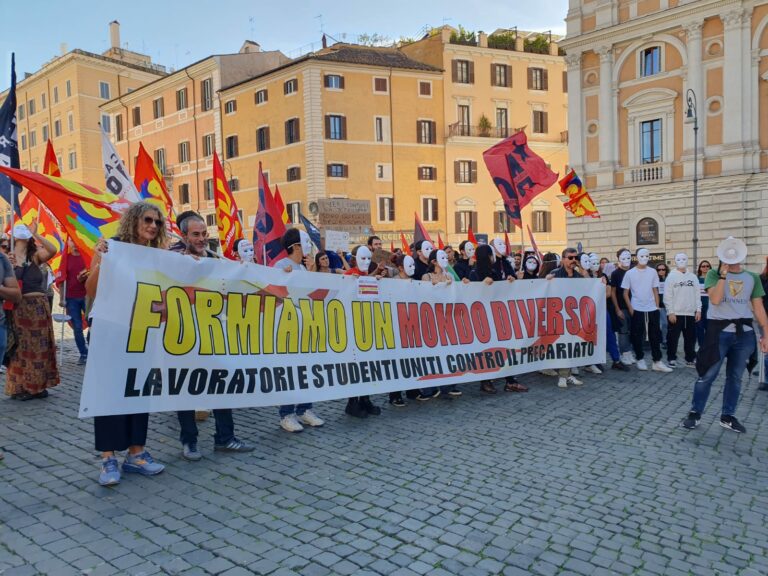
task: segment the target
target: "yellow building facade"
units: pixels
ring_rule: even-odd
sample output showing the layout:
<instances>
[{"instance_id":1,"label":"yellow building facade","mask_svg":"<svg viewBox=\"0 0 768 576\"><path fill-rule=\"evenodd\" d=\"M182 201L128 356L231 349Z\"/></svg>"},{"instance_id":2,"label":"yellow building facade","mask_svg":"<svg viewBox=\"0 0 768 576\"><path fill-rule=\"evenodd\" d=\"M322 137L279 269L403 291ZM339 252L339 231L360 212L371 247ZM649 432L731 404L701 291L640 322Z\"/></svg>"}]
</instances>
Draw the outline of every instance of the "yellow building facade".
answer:
<instances>
[{"instance_id":1,"label":"yellow building facade","mask_svg":"<svg viewBox=\"0 0 768 576\"><path fill-rule=\"evenodd\" d=\"M521 246L521 230L512 225L505 213L501 198L483 162L482 153L519 129L525 129L531 149L545 160L554 171L564 175L568 162L567 137L567 85L564 60L555 41L533 33L499 30L489 35L482 32L469 38L457 37L456 29L446 26L418 41L402 47L403 51L415 59L429 63L444 70L443 110L446 177L446 208L448 224L448 240L455 244L466 238L468 229L495 237L508 232L513 246ZM566 245L565 211L559 198L560 187L556 184L540 194L522 213L523 229L530 224L540 250L560 252ZM526 232L525 244L530 247Z\"/></svg>"},{"instance_id":2,"label":"yellow building facade","mask_svg":"<svg viewBox=\"0 0 768 576\"><path fill-rule=\"evenodd\" d=\"M120 48L118 23L111 23L112 47L101 55L75 49L51 60L35 73L29 75L17 82L17 135L21 168L42 172L48 139L52 141L63 177L104 189L104 170L102 160L100 124L110 131L112 118L100 110L100 105L111 99L125 94L165 75L165 68L152 64L149 57ZM8 206L4 204L3 217L9 218ZM7 91L0 96L0 101L7 97Z\"/></svg>"},{"instance_id":3,"label":"yellow building facade","mask_svg":"<svg viewBox=\"0 0 768 576\"><path fill-rule=\"evenodd\" d=\"M589 222L569 219L569 233L574 239L607 254L625 245L633 250L645 246L660 259L672 260L678 251L712 261L718 244L728 234L745 239L750 249L750 263L763 267L762 257L768 250L768 209L764 200L768 182L768 1L615 0L610 2L591 0L571 0L567 19L568 35L562 46L566 49L570 92L570 160L583 177L601 211L602 219Z\"/></svg>"},{"instance_id":4,"label":"yellow building facade","mask_svg":"<svg viewBox=\"0 0 768 576\"><path fill-rule=\"evenodd\" d=\"M443 86L441 69L410 59L396 49L364 47L338 44L246 81L221 90L224 158L241 184L237 204L247 216L243 224L250 235L258 200L258 167L261 163L272 187L277 186L294 222L300 211L310 218L316 216L318 199L339 198L371 201L371 229L358 231L360 239L372 230L386 240L398 239L400 230L412 232L415 212L421 214L429 230L446 230L444 149L441 136L446 128L442 116Z\"/></svg>"},{"instance_id":5,"label":"yellow building facade","mask_svg":"<svg viewBox=\"0 0 768 576\"><path fill-rule=\"evenodd\" d=\"M213 232L216 225L213 197L213 153L217 150L232 188L238 189L238 180L233 174L231 165L222 154L224 138L222 124L223 110L219 91L223 85L241 80L285 64L289 59L280 52L262 52L257 43L245 42L238 54L214 55L176 71L101 105L101 112L112 119L112 139L129 172L133 175L140 144L144 146L162 172L177 211L195 210L205 217ZM239 203L241 193L235 192Z\"/></svg>"}]
</instances>

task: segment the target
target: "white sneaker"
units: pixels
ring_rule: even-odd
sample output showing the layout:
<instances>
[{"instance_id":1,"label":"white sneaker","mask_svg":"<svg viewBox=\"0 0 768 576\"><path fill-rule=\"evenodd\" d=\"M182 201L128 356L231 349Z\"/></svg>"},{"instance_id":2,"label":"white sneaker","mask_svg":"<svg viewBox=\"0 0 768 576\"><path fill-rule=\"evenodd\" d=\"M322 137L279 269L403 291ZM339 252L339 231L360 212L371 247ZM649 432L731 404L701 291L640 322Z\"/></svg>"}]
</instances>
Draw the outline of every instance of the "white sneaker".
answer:
<instances>
[{"instance_id":1,"label":"white sneaker","mask_svg":"<svg viewBox=\"0 0 768 576\"><path fill-rule=\"evenodd\" d=\"M637 358L634 352L635 351L630 350L629 353L630 357L634 363L635 362L637 361Z\"/></svg>"},{"instance_id":2,"label":"white sneaker","mask_svg":"<svg viewBox=\"0 0 768 576\"><path fill-rule=\"evenodd\" d=\"M544 369L539 371L542 375L551 376L558 376L557 372L555 370L551 369Z\"/></svg>"},{"instance_id":3,"label":"white sneaker","mask_svg":"<svg viewBox=\"0 0 768 576\"><path fill-rule=\"evenodd\" d=\"M648 369L647 362L643 359L639 359L641 360L637 360L636 365L638 369L639 370L643 371L647 371Z\"/></svg>"},{"instance_id":4,"label":"white sneaker","mask_svg":"<svg viewBox=\"0 0 768 576\"><path fill-rule=\"evenodd\" d=\"M635 362L630 352L624 352L626 353L622 353L620 358L620 362L625 365L630 366L635 363Z\"/></svg>"},{"instance_id":5,"label":"white sneaker","mask_svg":"<svg viewBox=\"0 0 768 576\"><path fill-rule=\"evenodd\" d=\"M312 410L308 409L301 415L298 418L300 422L311 427L319 427L324 425L324 421L312 412Z\"/></svg>"},{"instance_id":6,"label":"white sneaker","mask_svg":"<svg viewBox=\"0 0 768 576\"><path fill-rule=\"evenodd\" d=\"M580 375L580 369L577 367L575 367L571 369L571 374L576 375Z\"/></svg>"},{"instance_id":7,"label":"white sneaker","mask_svg":"<svg viewBox=\"0 0 768 576\"><path fill-rule=\"evenodd\" d=\"M598 366L594 365L590 365L592 366L588 366L585 368L585 372L587 372L595 374L602 374L602 371Z\"/></svg>"},{"instance_id":8,"label":"white sneaker","mask_svg":"<svg viewBox=\"0 0 768 576\"><path fill-rule=\"evenodd\" d=\"M557 384L559 388L563 388L563 389L567 388L568 384L568 381L570 378L567 379L563 377L559 377L558 382Z\"/></svg>"},{"instance_id":9,"label":"white sneaker","mask_svg":"<svg viewBox=\"0 0 768 576\"><path fill-rule=\"evenodd\" d=\"M656 361L658 362L653 362L652 366L652 370L660 372L664 372L666 373L673 372L673 369L668 366L662 361Z\"/></svg>"},{"instance_id":10,"label":"white sneaker","mask_svg":"<svg viewBox=\"0 0 768 576\"><path fill-rule=\"evenodd\" d=\"M298 420L296 414L289 414L281 419L280 424L282 428L288 432L294 433L303 431L305 429Z\"/></svg>"},{"instance_id":11,"label":"white sneaker","mask_svg":"<svg viewBox=\"0 0 768 576\"><path fill-rule=\"evenodd\" d=\"M583 384L584 383L573 376L569 376L566 380L567 380L567 384L579 386Z\"/></svg>"}]
</instances>

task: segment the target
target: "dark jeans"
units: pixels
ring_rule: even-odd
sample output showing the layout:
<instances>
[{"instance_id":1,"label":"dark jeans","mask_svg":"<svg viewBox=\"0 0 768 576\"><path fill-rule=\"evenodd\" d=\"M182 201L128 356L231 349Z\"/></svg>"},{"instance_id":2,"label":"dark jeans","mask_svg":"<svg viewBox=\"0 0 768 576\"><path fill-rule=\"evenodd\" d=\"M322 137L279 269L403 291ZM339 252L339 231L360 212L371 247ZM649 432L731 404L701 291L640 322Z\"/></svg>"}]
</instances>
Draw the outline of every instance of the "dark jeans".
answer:
<instances>
[{"instance_id":1,"label":"dark jeans","mask_svg":"<svg viewBox=\"0 0 768 576\"><path fill-rule=\"evenodd\" d=\"M286 416L294 413L298 416L303 415L307 410L312 409L312 403L304 403L306 404L292 405L283 405L279 407L279 415L281 419Z\"/></svg>"},{"instance_id":2,"label":"dark jeans","mask_svg":"<svg viewBox=\"0 0 768 576\"><path fill-rule=\"evenodd\" d=\"M606 314L606 349L613 362L618 362L620 359L620 354L616 334L613 329L612 322L611 313L607 311Z\"/></svg>"},{"instance_id":3,"label":"dark jeans","mask_svg":"<svg viewBox=\"0 0 768 576\"><path fill-rule=\"evenodd\" d=\"M677 315L675 324L668 322L667 339L667 357L669 361L676 361L677 357L677 352L680 334L683 335L685 362L693 362L696 358L695 350L696 340L696 324L694 316L683 316Z\"/></svg>"},{"instance_id":4,"label":"dark jeans","mask_svg":"<svg viewBox=\"0 0 768 576\"><path fill-rule=\"evenodd\" d=\"M88 350L83 332L83 323L82 319L85 312L85 298L70 298L66 300L66 313L70 316L72 324L75 339L78 350L81 356L87 356Z\"/></svg>"},{"instance_id":5,"label":"dark jeans","mask_svg":"<svg viewBox=\"0 0 768 576\"><path fill-rule=\"evenodd\" d=\"M704 411L710 392L712 384L717 377L723 363L727 358L726 371L726 377L723 391L722 416L734 416L737 407L740 393L742 375L746 368L747 361L755 348L755 331L744 330L740 336L734 332L720 332L719 342L720 361L710 367L706 374L696 380L691 410L700 414Z\"/></svg>"},{"instance_id":6,"label":"dark jeans","mask_svg":"<svg viewBox=\"0 0 768 576\"><path fill-rule=\"evenodd\" d=\"M213 409L215 424L214 444L218 445L226 445L235 437L233 417L231 409ZM195 418L195 411L179 411L177 414L181 429L180 434L180 440L182 444L187 444L197 442L198 430Z\"/></svg>"},{"instance_id":7,"label":"dark jeans","mask_svg":"<svg viewBox=\"0 0 768 576\"><path fill-rule=\"evenodd\" d=\"M624 353L629 352L632 348L630 334L630 317L629 312L625 309L621 309L625 319L618 318L618 314L615 315L616 323L613 327L617 335L618 342L620 353Z\"/></svg>"},{"instance_id":8,"label":"dark jeans","mask_svg":"<svg viewBox=\"0 0 768 576\"><path fill-rule=\"evenodd\" d=\"M658 310L650 312L644 312L636 311L632 314L630 326L630 336L636 359L640 360L644 358L644 352L643 347L646 334L647 333L651 348L652 358L654 362L660 361L662 357L661 346L660 314Z\"/></svg>"}]
</instances>

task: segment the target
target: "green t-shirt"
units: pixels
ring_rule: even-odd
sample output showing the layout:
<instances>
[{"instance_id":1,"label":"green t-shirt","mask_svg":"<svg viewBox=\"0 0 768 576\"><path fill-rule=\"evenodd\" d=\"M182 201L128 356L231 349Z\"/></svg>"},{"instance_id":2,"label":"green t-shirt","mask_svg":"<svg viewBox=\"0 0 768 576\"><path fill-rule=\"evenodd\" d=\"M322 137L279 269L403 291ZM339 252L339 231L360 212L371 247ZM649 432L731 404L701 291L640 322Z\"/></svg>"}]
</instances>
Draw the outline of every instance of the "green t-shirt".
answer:
<instances>
[{"instance_id":1,"label":"green t-shirt","mask_svg":"<svg viewBox=\"0 0 768 576\"><path fill-rule=\"evenodd\" d=\"M707 318L715 320L731 320L743 318L754 318L750 300L757 298L761 298L765 295L759 275L742 269L739 273L728 272L726 276L726 283L723 300L718 305L714 305L711 301L707 313ZM711 269L705 279L704 288L708 289L714 287L720 279L717 270ZM725 331L734 331L735 327L728 327Z\"/></svg>"}]
</instances>

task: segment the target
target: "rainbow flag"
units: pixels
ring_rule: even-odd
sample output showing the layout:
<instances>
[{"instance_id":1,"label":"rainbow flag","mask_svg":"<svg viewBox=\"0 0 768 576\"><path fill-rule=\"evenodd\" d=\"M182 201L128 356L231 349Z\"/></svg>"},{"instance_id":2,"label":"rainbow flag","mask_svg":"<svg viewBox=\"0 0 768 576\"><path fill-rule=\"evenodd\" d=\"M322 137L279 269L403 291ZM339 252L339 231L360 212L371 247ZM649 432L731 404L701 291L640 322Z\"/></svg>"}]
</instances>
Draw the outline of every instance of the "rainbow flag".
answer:
<instances>
[{"instance_id":1,"label":"rainbow flag","mask_svg":"<svg viewBox=\"0 0 768 576\"><path fill-rule=\"evenodd\" d=\"M599 218L600 216L596 206L584 187L581 180L572 169L564 178L559 181L560 187L564 195L568 196L568 200L564 204L564 208L577 217L582 217L589 216L593 218Z\"/></svg>"},{"instance_id":2,"label":"rainbow flag","mask_svg":"<svg viewBox=\"0 0 768 576\"><path fill-rule=\"evenodd\" d=\"M176 224L173 203L161 172L141 142L135 168L134 183L142 199L157 205L161 213L165 215L169 232L178 236L182 235Z\"/></svg>"}]
</instances>

